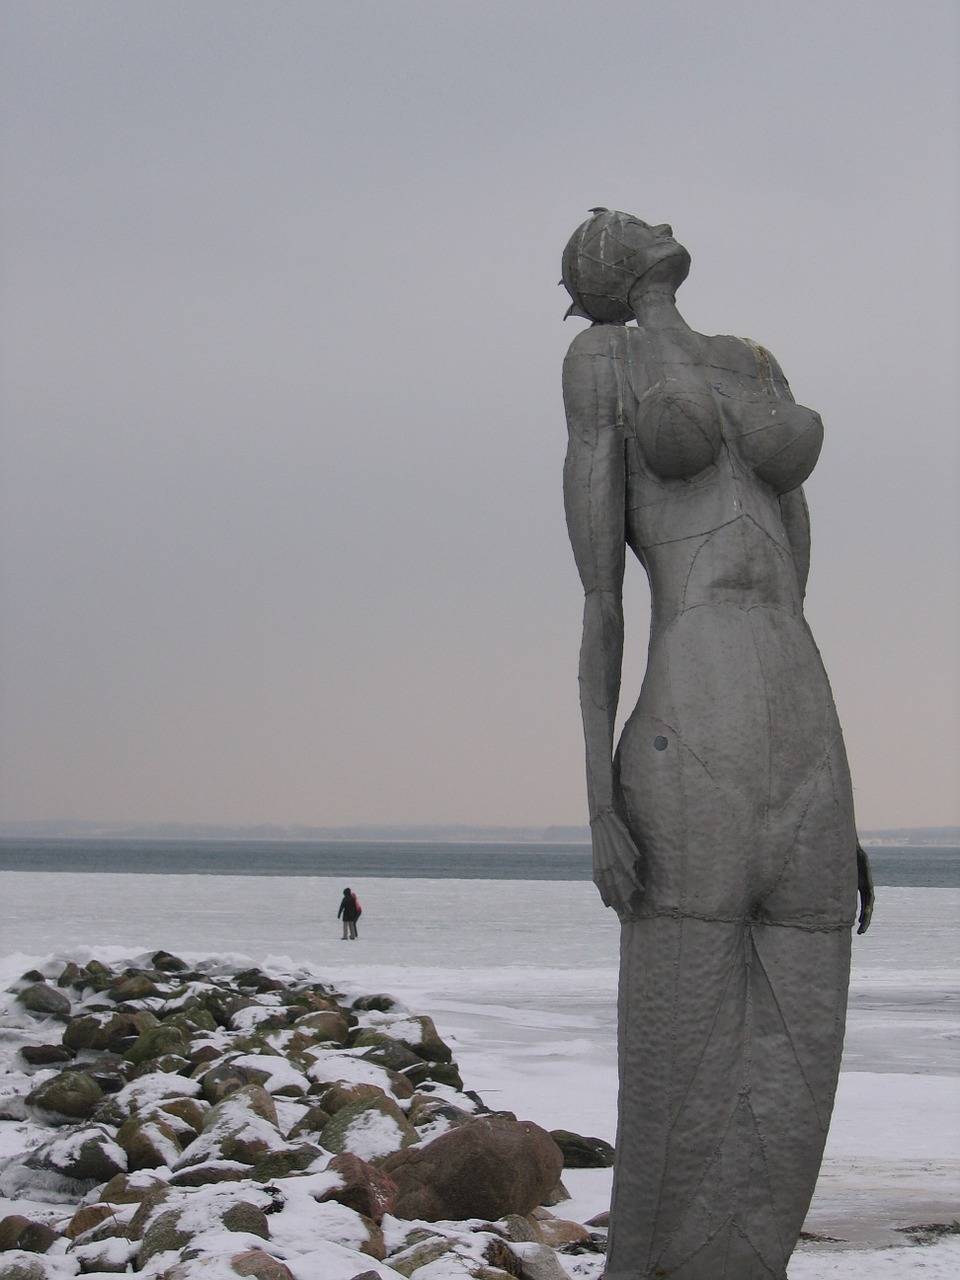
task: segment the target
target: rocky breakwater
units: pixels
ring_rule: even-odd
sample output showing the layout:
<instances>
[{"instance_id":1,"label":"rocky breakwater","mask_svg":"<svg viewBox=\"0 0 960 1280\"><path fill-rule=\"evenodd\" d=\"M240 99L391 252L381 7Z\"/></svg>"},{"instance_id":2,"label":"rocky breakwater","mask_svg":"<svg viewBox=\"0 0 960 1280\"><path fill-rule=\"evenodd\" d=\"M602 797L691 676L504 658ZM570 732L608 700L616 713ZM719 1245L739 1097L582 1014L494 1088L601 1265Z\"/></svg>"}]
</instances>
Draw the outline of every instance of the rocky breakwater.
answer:
<instances>
[{"instance_id":1,"label":"rocky breakwater","mask_svg":"<svg viewBox=\"0 0 960 1280\"><path fill-rule=\"evenodd\" d=\"M549 1211L563 1199L561 1146L539 1126L487 1108L476 1093L465 1090L457 1066L430 1018L413 1014L387 995L347 996L306 971L279 976L253 968L240 971L213 960L193 965L160 951L122 968L92 961L25 973L0 1002L0 1280L47 1280L133 1271L164 1280L225 1280L242 1275L267 1280L373 1280L390 1277L556 1280L601 1274L603 1235ZM585 1139L559 1130L556 1136L571 1160ZM609 1162L609 1148L587 1139L591 1161Z\"/></svg>"}]
</instances>

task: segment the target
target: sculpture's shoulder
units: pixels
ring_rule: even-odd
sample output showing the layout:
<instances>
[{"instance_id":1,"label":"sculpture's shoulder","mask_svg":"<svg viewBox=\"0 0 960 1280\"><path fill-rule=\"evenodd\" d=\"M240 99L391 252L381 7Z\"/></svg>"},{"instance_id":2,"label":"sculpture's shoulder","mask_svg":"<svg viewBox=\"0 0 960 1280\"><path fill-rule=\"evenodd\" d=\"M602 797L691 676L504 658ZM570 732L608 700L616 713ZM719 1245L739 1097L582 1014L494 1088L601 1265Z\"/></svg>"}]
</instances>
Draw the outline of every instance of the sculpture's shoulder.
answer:
<instances>
[{"instance_id":1,"label":"sculpture's shoulder","mask_svg":"<svg viewBox=\"0 0 960 1280\"><path fill-rule=\"evenodd\" d=\"M791 399L789 385L780 365L771 352L765 347L751 339L727 335L717 335L710 339L711 358L717 367L744 380L758 381L763 391Z\"/></svg>"},{"instance_id":2,"label":"sculpture's shoulder","mask_svg":"<svg viewBox=\"0 0 960 1280\"><path fill-rule=\"evenodd\" d=\"M569 348L563 363L563 395L569 427L578 436L593 435L605 425L617 422L622 418L625 354L628 340L624 326L597 324L577 334Z\"/></svg>"},{"instance_id":3,"label":"sculpture's shoulder","mask_svg":"<svg viewBox=\"0 0 960 1280\"><path fill-rule=\"evenodd\" d=\"M630 339L626 326L614 324L595 324L575 335L568 349L564 364L601 359L623 359Z\"/></svg>"}]
</instances>

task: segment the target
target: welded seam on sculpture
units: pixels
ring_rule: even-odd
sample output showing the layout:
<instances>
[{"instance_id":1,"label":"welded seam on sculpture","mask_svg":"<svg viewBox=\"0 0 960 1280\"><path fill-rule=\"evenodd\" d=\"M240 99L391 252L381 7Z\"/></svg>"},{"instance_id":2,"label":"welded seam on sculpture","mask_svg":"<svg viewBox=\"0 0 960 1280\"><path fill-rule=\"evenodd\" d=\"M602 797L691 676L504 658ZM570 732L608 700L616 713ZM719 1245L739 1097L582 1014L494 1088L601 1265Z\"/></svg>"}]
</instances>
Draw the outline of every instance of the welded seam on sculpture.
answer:
<instances>
[{"instance_id":1,"label":"welded seam on sculpture","mask_svg":"<svg viewBox=\"0 0 960 1280\"><path fill-rule=\"evenodd\" d=\"M738 1089L731 1105L731 1110L718 1137L710 1156L705 1162L700 1176L692 1187L690 1195L680 1210L678 1225L657 1251L653 1261L656 1266L686 1227L686 1217L698 1197L700 1189L719 1163L732 1128L735 1123L742 1099L742 1090ZM682 1266L688 1261L710 1241L716 1238L725 1227L734 1221L730 1214L702 1240L698 1240L691 1253L682 1258L677 1265ZM660 1190L657 1203L657 1210L654 1221L658 1222L663 1198L663 1185L667 1170L667 1160L663 1165ZM749 1003L746 1014L749 1020ZM739 948L737 954L743 959ZM741 1056L741 1076L743 1067ZM651 1254L653 1241L651 1237Z\"/></svg>"},{"instance_id":2,"label":"welded seam on sculpture","mask_svg":"<svg viewBox=\"0 0 960 1280\"><path fill-rule=\"evenodd\" d=\"M828 756L826 766L829 777L831 793L839 827L842 821L842 814L843 808L836 776L835 753L831 752ZM841 885L834 883L834 893L837 898L838 908L842 909L843 893ZM853 910L848 922L851 927L855 923L857 916L857 903L855 899ZM841 734L839 730L834 741L839 743L841 739ZM851 854L855 862L856 855L855 849ZM854 870L854 880L857 874Z\"/></svg>"},{"instance_id":3,"label":"welded seam on sculpture","mask_svg":"<svg viewBox=\"0 0 960 1280\"><path fill-rule=\"evenodd\" d=\"M753 1106L751 1101L747 1107L754 1130L755 1141L760 1154L764 1172L770 1223L776 1240L779 1256L784 1257L787 1252L780 1228L779 1215L777 1211L778 1202L776 1192L776 1186L767 1151ZM734 1226L750 1244L759 1255L759 1248L754 1242L750 1233L735 1220ZM754 946L754 955L759 961L759 956Z\"/></svg>"},{"instance_id":4,"label":"welded seam on sculpture","mask_svg":"<svg viewBox=\"0 0 960 1280\"><path fill-rule=\"evenodd\" d=\"M825 1120L821 1113L820 1104L816 1093L808 1078L795 1041L761 952L754 945L754 951L787 1040L793 1055L796 1066L814 1106L821 1131L825 1131L829 1123L829 1114Z\"/></svg>"},{"instance_id":5,"label":"welded seam on sculpture","mask_svg":"<svg viewBox=\"0 0 960 1280\"><path fill-rule=\"evenodd\" d=\"M817 792L817 785L824 772L828 774L830 781L830 789L835 807L839 808L831 761L832 748L842 738L839 730L826 749L820 761L790 793L776 812L783 813L800 790L806 787L810 790L806 802L801 809L793 833L791 841L784 855L784 860L779 873L764 897L771 897L781 885L798 853L806 818Z\"/></svg>"},{"instance_id":6,"label":"welded seam on sculpture","mask_svg":"<svg viewBox=\"0 0 960 1280\"><path fill-rule=\"evenodd\" d=\"M768 1226L772 1228L777 1244L779 1256L784 1256L785 1250L779 1226L773 1180L766 1152L760 1134L756 1116L748 1094L740 1098L750 1122L763 1166L767 1193L767 1206ZM751 1249L760 1263L774 1276L777 1272L765 1258L762 1248L735 1215L731 1214L727 1220L731 1233L736 1233ZM749 1151L745 1142L741 1138L740 1149L741 1160L746 1147L748 1152L745 1162L747 1166L746 1172L749 1179L750 1173ZM726 1250L729 1251L729 1239Z\"/></svg>"},{"instance_id":7,"label":"welded seam on sculpture","mask_svg":"<svg viewBox=\"0 0 960 1280\"><path fill-rule=\"evenodd\" d=\"M683 1110L703 1064L721 1012L723 1008L732 977L739 971L736 962L738 952L734 954L734 958L731 962L714 1012L713 1018L705 1036L701 1050L691 1070L687 1086L677 1105L677 1116L672 1119L668 1126L668 1139L674 1128L678 1117ZM671 1060L675 1061L678 1055L676 1050L677 1038L675 1034L672 1040L672 1055ZM677 931L681 938L680 948L682 951L682 930L686 919L694 919L693 915L680 919L681 928ZM675 986L675 1002L679 1003L679 994Z\"/></svg>"},{"instance_id":8,"label":"welded seam on sculpture","mask_svg":"<svg viewBox=\"0 0 960 1280\"><path fill-rule=\"evenodd\" d=\"M749 925L755 923L761 923L766 928L785 928L807 933L834 933L849 930L851 926L851 921L813 923L805 919L785 919L756 921L748 914L725 915L704 913L693 910L667 906L656 908L641 908L630 914L629 919L637 921L651 919L696 920L708 923Z\"/></svg>"},{"instance_id":9,"label":"welded seam on sculpture","mask_svg":"<svg viewBox=\"0 0 960 1280\"><path fill-rule=\"evenodd\" d=\"M683 937L683 921L675 932L675 947L673 959L673 971L674 975L671 1030L670 1037L670 1069L673 1076L678 1058L678 1021L682 967ZM661 1172L650 1239L650 1250L652 1254L657 1224L659 1222L665 1187L665 1181L670 1161L671 1142L674 1126L672 1103L668 1092L668 1120L663 1139L663 1153L661 1161ZM704 1049L693 1072L694 1078L702 1060Z\"/></svg>"},{"instance_id":10,"label":"welded seam on sculpture","mask_svg":"<svg viewBox=\"0 0 960 1280\"><path fill-rule=\"evenodd\" d=\"M702 538L702 545L696 550L685 580L680 599L684 599L697 561L705 549L723 532L738 524L748 523L773 546L783 564L787 564L788 553L766 529L748 512L739 512L706 533L699 531L674 537L648 541L643 544L645 548L651 548L671 546L686 542L694 542ZM749 610L758 607L778 607L765 603L761 605L744 603L739 605L729 602L730 606ZM640 503L632 505L631 510L639 509ZM683 606L690 609L699 606Z\"/></svg>"}]
</instances>

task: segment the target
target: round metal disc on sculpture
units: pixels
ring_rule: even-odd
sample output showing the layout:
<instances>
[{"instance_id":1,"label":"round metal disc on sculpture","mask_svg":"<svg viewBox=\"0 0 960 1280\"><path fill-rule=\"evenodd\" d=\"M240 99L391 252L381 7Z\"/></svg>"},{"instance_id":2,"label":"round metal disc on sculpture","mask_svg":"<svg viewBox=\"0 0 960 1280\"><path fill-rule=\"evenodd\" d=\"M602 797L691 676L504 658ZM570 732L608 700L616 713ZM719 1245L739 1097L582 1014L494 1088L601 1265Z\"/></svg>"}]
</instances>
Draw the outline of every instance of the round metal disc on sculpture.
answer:
<instances>
[{"instance_id":1,"label":"round metal disc on sculpture","mask_svg":"<svg viewBox=\"0 0 960 1280\"><path fill-rule=\"evenodd\" d=\"M564 397L570 436L564 478L568 529L585 592L580 677L595 881L622 921L619 1011L620 1075L617 1151L605 1280L764 1280L784 1276L817 1179L837 1082L857 892L857 847L849 773L831 691L802 610L809 556L809 520L801 486L817 461L823 436L819 414L796 403L775 359L755 342L697 334L682 320L674 300L691 262L671 230L616 211L597 210L574 234L563 253L563 278L575 313L594 322L575 337L564 363ZM647 667L638 701L614 744L623 644L622 583L627 547L640 557L651 585L652 611Z\"/></svg>"}]
</instances>

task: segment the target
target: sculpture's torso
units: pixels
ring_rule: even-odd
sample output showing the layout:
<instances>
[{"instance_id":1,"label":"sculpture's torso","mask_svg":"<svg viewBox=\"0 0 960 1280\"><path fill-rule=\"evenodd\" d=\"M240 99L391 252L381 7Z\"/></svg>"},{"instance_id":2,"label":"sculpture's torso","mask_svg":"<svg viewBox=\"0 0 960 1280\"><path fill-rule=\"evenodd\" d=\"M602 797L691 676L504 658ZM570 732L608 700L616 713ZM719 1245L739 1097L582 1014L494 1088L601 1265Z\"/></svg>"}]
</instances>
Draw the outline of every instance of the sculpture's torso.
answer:
<instances>
[{"instance_id":1,"label":"sculpture's torso","mask_svg":"<svg viewBox=\"0 0 960 1280\"><path fill-rule=\"evenodd\" d=\"M652 622L647 671L639 702L624 730L618 753L620 783L629 816L647 863L647 911L677 910L705 918L735 919L758 913L768 919L830 922L853 919L855 885L846 859L824 858L824 847L835 848L838 804L851 858L855 840L845 756L829 685L802 613L802 595L780 508L780 495L800 486L817 461L823 436L818 414L790 400L788 386L763 350L736 338L704 338L689 331L654 335L633 327L616 331L622 354L618 394L626 461L626 539L645 566L652 592Z\"/></svg>"},{"instance_id":2,"label":"sculpture's torso","mask_svg":"<svg viewBox=\"0 0 960 1280\"><path fill-rule=\"evenodd\" d=\"M789 392L762 349L735 338L703 338L695 334L655 337L632 328L622 330L624 354L621 412L628 460L627 540L649 569L656 611L655 628L665 627L684 609L703 603L768 604L800 611L801 599L779 508L778 496L800 486L816 464L823 437L819 415L782 397ZM709 555L698 554L709 544Z\"/></svg>"}]
</instances>

